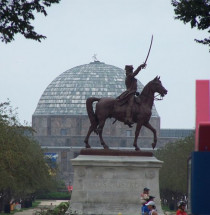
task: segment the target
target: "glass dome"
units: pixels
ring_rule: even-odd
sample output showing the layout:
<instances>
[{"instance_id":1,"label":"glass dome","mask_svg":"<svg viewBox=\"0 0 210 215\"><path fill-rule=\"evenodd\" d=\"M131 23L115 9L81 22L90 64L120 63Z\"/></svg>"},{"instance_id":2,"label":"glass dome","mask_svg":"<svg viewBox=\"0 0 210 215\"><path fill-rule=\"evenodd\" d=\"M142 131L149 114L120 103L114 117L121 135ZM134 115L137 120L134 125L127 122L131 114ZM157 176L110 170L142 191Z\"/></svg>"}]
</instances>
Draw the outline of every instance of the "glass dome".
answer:
<instances>
[{"instance_id":1,"label":"glass dome","mask_svg":"<svg viewBox=\"0 0 210 215\"><path fill-rule=\"evenodd\" d=\"M36 109L33 115L87 115L86 108L86 99L89 97L112 97L114 98L121 94L125 89L125 72L123 69L97 61L95 61L88 64L81 65L68 70L64 72L52 81L45 90L41 97L39 101ZM138 80L138 91L141 92L144 86ZM152 116L159 116L154 106L153 105Z\"/></svg>"}]
</instances>

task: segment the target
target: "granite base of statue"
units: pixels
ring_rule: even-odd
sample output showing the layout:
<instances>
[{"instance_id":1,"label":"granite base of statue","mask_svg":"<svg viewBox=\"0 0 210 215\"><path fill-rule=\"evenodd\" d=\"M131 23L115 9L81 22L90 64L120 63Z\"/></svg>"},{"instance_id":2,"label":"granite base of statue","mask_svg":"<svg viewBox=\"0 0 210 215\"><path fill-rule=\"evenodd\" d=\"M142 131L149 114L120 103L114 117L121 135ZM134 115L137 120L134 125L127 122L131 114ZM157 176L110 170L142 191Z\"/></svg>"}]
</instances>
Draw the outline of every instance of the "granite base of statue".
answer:
<instances>
[{"instance_id":1,"label":"granite base of statue","mask_svg":"<svg viewBox=\"0 0 210 215\"><path fill-rule=\"evenodd\" d=\"M69 209L66 214L97 215L116 215L120 213L123 215L137 215L141 214L140 194L142 193L144 187L148 187L150 190L150 195L155 196L155 201L157 209L159 215L163 215L161 207L159 191L159 171L163 162L156 159L151 152L126 151L112 150L102 150L84 149L77 158L71 160L74 170L74 177L73 190Z\"/></svg>"}]
</instances>

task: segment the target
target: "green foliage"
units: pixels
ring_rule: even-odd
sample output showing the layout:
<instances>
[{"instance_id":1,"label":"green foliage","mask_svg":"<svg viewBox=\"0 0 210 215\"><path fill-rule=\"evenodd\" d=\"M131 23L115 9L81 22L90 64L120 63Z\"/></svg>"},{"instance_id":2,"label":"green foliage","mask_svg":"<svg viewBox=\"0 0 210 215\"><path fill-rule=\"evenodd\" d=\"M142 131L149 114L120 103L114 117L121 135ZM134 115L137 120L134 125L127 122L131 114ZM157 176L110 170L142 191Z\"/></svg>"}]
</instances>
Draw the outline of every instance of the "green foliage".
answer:
<instances>
[{"instance_id":1,"label":"green foliage","mask_svg":"<svg viewBox=\"0 0 210 215\"><path fill-rule=\"evenodd\" d=\"M56 207L52 210L50 209L44 210L44 209L40 211L36 211L35 215L64 215L67 210L69 206L69 202L63 202L61 203Z\"/></svg>"},{"instance_id":2,"label":"green foliage","mask_svg":"<svg viewBox=\"0 0 210 215\"><path fill-rule=\"evenodd\" d=\"M38 206L41 202L42 201L33 201L32 204L32 208L34 208Z\"/></svg>"},{"instance_id":3,"label":"green foliage","mask_svg":"<svg viewBox=\"0 0 210 215\"><path fill-rule=\"evenodd\" d=\"M58 192L65 191L67 191L67 187L64 181L62 180L57 180L56 189Z\"/></svg>"},{"instance_id":4,"label":"green foliage","mask_svg":"<svg viewBox=\"0 0 210 215\"><path fill-rule=\"evenodd\" d=\"M185 23L183 24L190 23L191 27L192 28L196 27L200 30L208 30L208 33L210 33L210 1L208 0L172 0L172 4L175 8L174 10L176 15L175 19L179 19ZM195 39L196 42L206 45L210 46L210 36L209 38L205 38L202 40Z\"/></svg>"},{"instance_id":5,"label":"green foliage","mask_svg":"<svg viewBox=\"0 0 210 215\"><path fill-rule=\"evenodd\" d=\"M64 215L67 210L69 206L69 203L67 202L63 202L57 206L54 210L54 213L55 215L60 214L62 215L63 213Z\"/></svg>"},{"instance_id":6,"label":"green foliage","mask_svg":"<svg viewBox=\"0 0 210 215\"><path fill-rule=\"evenodd\" d=\"M35 19L34 13L40 13L45 15L46 17L47 13L45 9L45 8L50 6L55 3L59 3L60 0L41 0L43 1L35 0L31 1L27 0L17 0L13 1L9 0L1 0L0 3L0 38L3 42L7 43L12 41L13 39L14 41L14 35L18 33L22 34L25 38L29 39L33 39L38 41L41 42L41 39L45 39L46 37L42 35L38 34L34 31L34 27L31 25L31 21Z\"/></svg>"},{"instance_id":7,"label":"green foliage","mask_svg":"<svg viewBox=\"0 0 210 215\"><path fill-rule=\"evenodd\" d=\"M49 193L44 193L37 196L37 199L41 199L56 200L69 200L71 196L69 192L47 192Z\"/></svg>"},{"instance_id":8,"label":"green foliage","mask_svg":"<svg viewBox=\"0 0 210 215\"><path fill-rule=\"evenodd\" d=\"M49 172L49 168L46 164L44 157L43 152L40 147L32 138L32 129L29 127L23 126L18 122L17 117L9 102L5 102L7 103L0 104L0 179L0 194L1 192L0 206L3 198L7 203L12 198L19 198L23 199L27 197L35 192L40 189L51 189L54 185L54 179L50 176Z\"/></svg>"},{"instance_id":9,"label":"green foliage","mask_svg":"<svg viewBox=\"0 0 210 215\"><path fill-rule=\"evenodd\" d=\"M164 212L167 212L165 211L169 212L173 212L175 210L170 210L170 208L166 205L162 204L161 207Z\"/></svg>"},{"instance_id":10,"label":"green foliage","mask_svg":"<svg viewBox=\"0 0 210 215\"><path fill-rule=\"evenodd\" d=\"M190 158L191 153L194 149L194 144L195 140L194 135L194 134L190 136L172 143L168 143L164 148L158 150L155 154L156 157L160 160L164 162L162 167L160 170L160 192L161 196L163 199L167 199L169 201L172 199L180 199L185 195L186 197L187 193L187 163L189 156Z\"/></svg>"}]
</instances>

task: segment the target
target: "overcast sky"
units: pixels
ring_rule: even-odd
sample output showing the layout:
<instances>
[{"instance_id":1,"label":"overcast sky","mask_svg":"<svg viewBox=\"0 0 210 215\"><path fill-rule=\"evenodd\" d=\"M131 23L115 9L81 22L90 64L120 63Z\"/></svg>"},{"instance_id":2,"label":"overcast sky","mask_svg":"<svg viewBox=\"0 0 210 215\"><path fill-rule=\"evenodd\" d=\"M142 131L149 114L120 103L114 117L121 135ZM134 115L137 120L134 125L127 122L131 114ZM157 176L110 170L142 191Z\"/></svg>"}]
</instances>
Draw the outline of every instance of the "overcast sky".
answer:
<instances>
[{"instance_id":1,"label":"overcast sky","mask_svg":"<svg viewBox=\"0 0 210 215\"><path fill-rule=\"evenodd\" d=\"M148 51L152 34L154 35L153 45L151 51L147 64L147 68L141 71L137 77L144 85L156 76L160 76L163 84L168 91L168 93L164 100L155 102L156 108L161 118L161 128L187 128L191 129L195 127L195 80L200 79L210 79L210 54L207 47L194 42L194 38L201 39L207 36L207 32L191 29L189 24L185 26L180 20L174 20L174 11L169 0L93 0L61 0L61 3L53 6L47 9L48 16L46 17L39 15L34 23L37 32L48 37L40 43L30 40L26 40L23 36L19 35L15 37L15 41L9 44L0 43L0 72L1 76L0 83L0 103L9 98L13 107L18 107L19 118L21 122L26 121L30 124L35 110L39 100L46 87L58 76L65 71L75 66L89 63L93 61L92 56L97 53L97 59L105 63L116 66L124 69L124 65L128 64L132 64L135 68L144 62Z\"/></svg>"}]
</instances>

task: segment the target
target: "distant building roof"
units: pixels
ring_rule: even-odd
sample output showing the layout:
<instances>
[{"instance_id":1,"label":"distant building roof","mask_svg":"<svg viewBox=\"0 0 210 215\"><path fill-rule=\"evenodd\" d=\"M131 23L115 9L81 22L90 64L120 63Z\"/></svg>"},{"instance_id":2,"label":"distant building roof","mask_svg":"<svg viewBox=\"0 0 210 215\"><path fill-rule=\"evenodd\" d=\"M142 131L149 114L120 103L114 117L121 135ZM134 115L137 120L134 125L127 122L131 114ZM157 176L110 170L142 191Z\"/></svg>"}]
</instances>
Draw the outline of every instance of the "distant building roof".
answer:
<instances>
[{"instance_id":1,"label":"distant building roof","mask_svg":"<svg viewBox=\"0 0 210 215\"><path fill-rule=\"evenodd\" d=\"M122 93L125 89L125 71L117 67L103 63L99 61L95 61L88 64L81 65L68 70L64 72L52 81L45 90L41 97L39 101L36 109L33 115L87 115L86 108L86 99L89 97L116 97ZM154 105L151 113L153 117L157 117L158 115ZM138 91L141 92L144 86L138 81Z\"/></svg>"},{"instance_id":2,"label":"distant building roof","mask_svg":"<svg viewBox=\"0 0 210 215\"><path fill-rule=\"evenodd\" d=\"M190 136L195 130L193 129L160 129L160 137L178 137L178 138Z\"/></svg>"}]
</instances>

